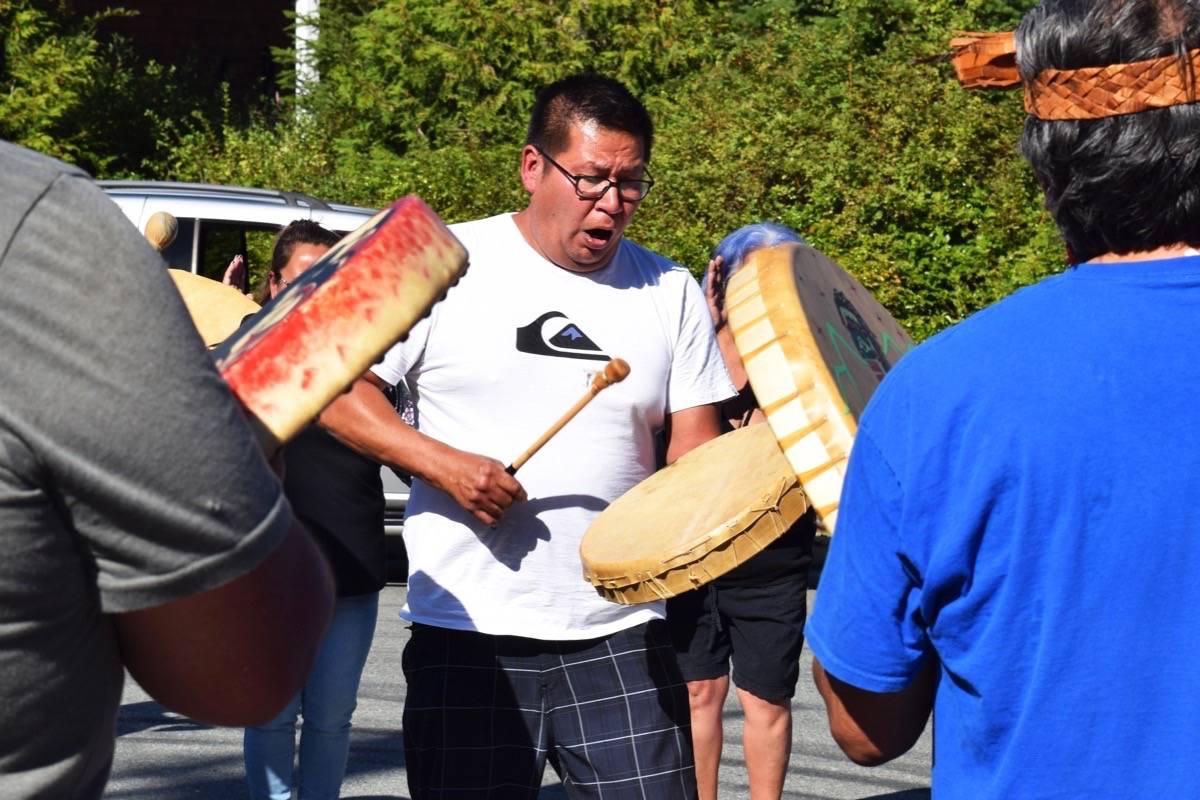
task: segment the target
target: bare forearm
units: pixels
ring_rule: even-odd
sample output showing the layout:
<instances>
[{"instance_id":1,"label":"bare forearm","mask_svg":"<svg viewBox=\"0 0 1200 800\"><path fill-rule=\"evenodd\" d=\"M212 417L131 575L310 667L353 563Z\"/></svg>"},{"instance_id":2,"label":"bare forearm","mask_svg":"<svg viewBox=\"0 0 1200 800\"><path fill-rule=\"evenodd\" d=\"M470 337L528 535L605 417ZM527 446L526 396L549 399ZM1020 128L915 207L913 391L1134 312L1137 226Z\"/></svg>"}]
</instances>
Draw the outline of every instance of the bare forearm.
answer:
<instances>
[{"instance_id":1,"label":"bare forearm","mask_svg":"<svg viewBox=\"0 0 1200 800\"><path fill-rule=\"evenodd\" d=\"M890 693L869 692L847 684L828 674L814 657L812 667L814 684L825 702L831 734L844 753L855 763L865 766L877 766L898 757L908 751L919 738L931 713L937 673L936 660L931 659L908 687L898 692Z\"/></svg>"},{"instance_id":2,"label":"bare forearm","mask_svg":"<svg viewBox=\"0 0 1200 800\"><path fill-rule=\"evenodd\" d=\"M113 616L124 664L140 685L163 705L198 720L223 725L258 724L274 716L302 686L329 621L333 602L333 583L325 560L309 536L297 522L281 543L258 567L220 587L149 609Z\"/></svg>"},{"instance_id":3,"label":"bare forearm","mask_svg":"<svg viewBox=\"0 0 1200 800\"><path fill-rule=\"evenodd\" d=\"M716 339L725 365L731 381L739 391L748 383L748 377L745 368L731 331L727 324L723 323L716 333Z\"/></svg>"},{"instance_id":4,"label":"bare forearm","mask_svg":"<svg viewBox=\"0 0 1200 800\"><path fill-rule=\"evenodd\" d=\"M319 419L319 424L350 448L375 461L435 484L437 466L445 460L448 447L416 430L401 419L372 377L364 377L327 407Z\"/></svg>"},{"instance_id":5,"label":"bare forearm","mask_svg":"<svg viewBox=\"0 0 1200 800\"><path fill-rule=\"evenodd\" d=\"M400 419L376 383L377 378L370 376L359 380L352 389L329 406L320 418L320 424L351 448L380 463L398 468L451 495L457 503L486 525L495 524L512 503L526 499L525 491L518 481L506 473L504 465L495 459L459 450L420 433Z\"/></svg>"}]
</instances>

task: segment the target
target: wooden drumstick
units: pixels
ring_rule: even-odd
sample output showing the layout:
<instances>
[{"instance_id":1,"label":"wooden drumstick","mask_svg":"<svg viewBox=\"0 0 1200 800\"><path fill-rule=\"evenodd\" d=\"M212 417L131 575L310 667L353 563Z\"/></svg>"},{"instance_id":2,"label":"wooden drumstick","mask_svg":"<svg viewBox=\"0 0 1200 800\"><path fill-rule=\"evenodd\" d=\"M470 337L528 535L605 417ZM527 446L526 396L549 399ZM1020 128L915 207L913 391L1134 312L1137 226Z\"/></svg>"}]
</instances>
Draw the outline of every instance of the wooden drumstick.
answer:
<instances>
[{"instance_id":1,"label":"wooden drumstick","mask_svg":"<svg viewBox=\"0 0 1200 800\"><path fill-rule=\"evenodd\" d=\"M602 372L596 374L587 393L582 397L523 453L506 468L506 472L511 475L519 469L567 423L577 414L602 390L613 384L621 382L629 375L630 368L627 362L619 358L614 358L607 364Z\"/></svg>"}]
</instances>

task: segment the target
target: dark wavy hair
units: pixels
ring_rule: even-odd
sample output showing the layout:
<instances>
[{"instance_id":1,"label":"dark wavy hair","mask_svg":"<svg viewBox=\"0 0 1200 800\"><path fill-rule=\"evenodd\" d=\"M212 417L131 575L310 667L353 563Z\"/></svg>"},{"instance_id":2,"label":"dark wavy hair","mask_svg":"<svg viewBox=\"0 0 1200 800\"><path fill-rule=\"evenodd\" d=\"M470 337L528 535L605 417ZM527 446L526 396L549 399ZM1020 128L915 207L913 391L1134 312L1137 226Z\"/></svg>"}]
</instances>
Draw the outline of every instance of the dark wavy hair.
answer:
<instances>
[{"instance_id":1,"label":"dark wavy hair","mask_svg":"<svg viewBox=\"0 0 1200 800\"><path fill-rule=\"evenodd\" d=\"M281 230L276 239L271 260L270 271L278 277L291 256L296 247L304 244L331 247L342 238L336 233L325 228L315 221L301 218L290 223Z\"/></svg>"},{"instance_id":2,"label":"dark wavy hair","mask_svg":"<svg viewBox=\"0 0 1200 800\"><path fill-rule=\"evenodd\" d=\"M557 155L567 147L572 123L596 122L601 127L630 134L640 138L643 145L643 159L648 164L650 160L654 134L652 121L644 105L619 81L593 72L584 72L561 79L542 88L537 95L531 114L525 143L537 146L551 155Z\"/></svg>"},{"instance_id":3,"label":"dark wavy hair","mask_svg":"<svg viewBox=\"0 0 1200 800\"><path fill-rule=\"evenodd\" d=\"M279 232L274 243L269 269L269 273L278 279L296 247L304 244L331 247L342 238L336 233L325 228L315 221L301 218L290 223ZM262 305L270 296L269 280L264 280L254 293L254 300Z\"/></svg>"},{"instance_id":4,"label":"dark wavy hair","mask_svg":"<svg viewBox=\"0 0 1200 800\"><path fill-rule=\"evenodd\" d=\"M1122 254L1176 244L1200 245L1200 104L1193 103L1096 120L1050 122L1028 117L1019 146L1045 192L1046 204L1069 249L1072 261L1081 262L1106 253ZM1133 62L1174 55L1184 64L1189 49L1200 46L1200 4L1193 0L1046 0L1026 15L1016 33L1018 64L1026 82L1047 68L1071 69Z\"/></svg>"}]
</instances>

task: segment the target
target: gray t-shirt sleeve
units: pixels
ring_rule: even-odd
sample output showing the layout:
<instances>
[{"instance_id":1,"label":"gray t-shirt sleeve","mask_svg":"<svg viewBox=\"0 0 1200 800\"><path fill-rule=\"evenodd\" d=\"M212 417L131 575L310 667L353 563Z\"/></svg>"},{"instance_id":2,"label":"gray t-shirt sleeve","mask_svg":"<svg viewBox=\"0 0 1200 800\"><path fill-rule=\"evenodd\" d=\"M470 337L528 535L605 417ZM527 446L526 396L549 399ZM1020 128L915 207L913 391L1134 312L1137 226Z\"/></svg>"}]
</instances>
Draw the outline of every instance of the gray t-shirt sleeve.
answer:
<instances>
[{"instance_id":1,"label":"gray t-shirt sleeve","mask_svg":"<svg viewBox=\"0 0 1200 800\"><path fill-rule=\"evenodd\" d=\"M67 526L78 534L82 559L94 566L103 611L113 613L148 607L216 587L254 568L282 539L292 522L291 512L234 399L217 373L160 259L111 201L85 176L67 173L51 176L37 200L23 208L0 203L0 353L8 386L0 387L0 423L22 442L34 461L37 482L52 496Z\"/></svg>"}]
</instances>

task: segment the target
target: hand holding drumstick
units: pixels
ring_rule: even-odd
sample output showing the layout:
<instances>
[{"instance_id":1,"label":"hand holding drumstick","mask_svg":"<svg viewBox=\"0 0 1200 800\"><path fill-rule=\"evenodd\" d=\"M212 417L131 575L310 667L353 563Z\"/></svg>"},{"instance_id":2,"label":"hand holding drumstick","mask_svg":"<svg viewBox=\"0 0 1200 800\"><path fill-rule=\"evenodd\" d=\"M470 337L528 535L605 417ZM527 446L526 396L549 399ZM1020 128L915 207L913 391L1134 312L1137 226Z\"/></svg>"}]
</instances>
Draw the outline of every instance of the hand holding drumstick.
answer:
<instances>
[{"instance_id":1,"label":"hand holding drumstick","mask_svg":"<svg viewBox=\"0 0 1200 800\"><path fill-rule=\"evenodd\" d=\"M625 379L631 371L628 363L618 357L608 362L603 371L595 375L587 393L582 397L557 421L523 453L505 469L510 476L519 469L566 424L577 414L602 390Z\"/></svg>"},{"instance_id":2,"label":"hand holding drumstick","mask_svg":"<svg viewBox=\"0 0 1200 800\"><path fill-rule=\"evenodd\" d=\"M423 437L430 449L424 460L427 468L421 477L433 486L445 492L482 523L495 527L512 503L527 500L525 490L512 475L601 390L625 378L629 372L628 364L617 358L607 365L604 371L595 376L587 394L582 398L526 451L507 468L495 459L459 450Z\"/></svg>"}]
</instances>

